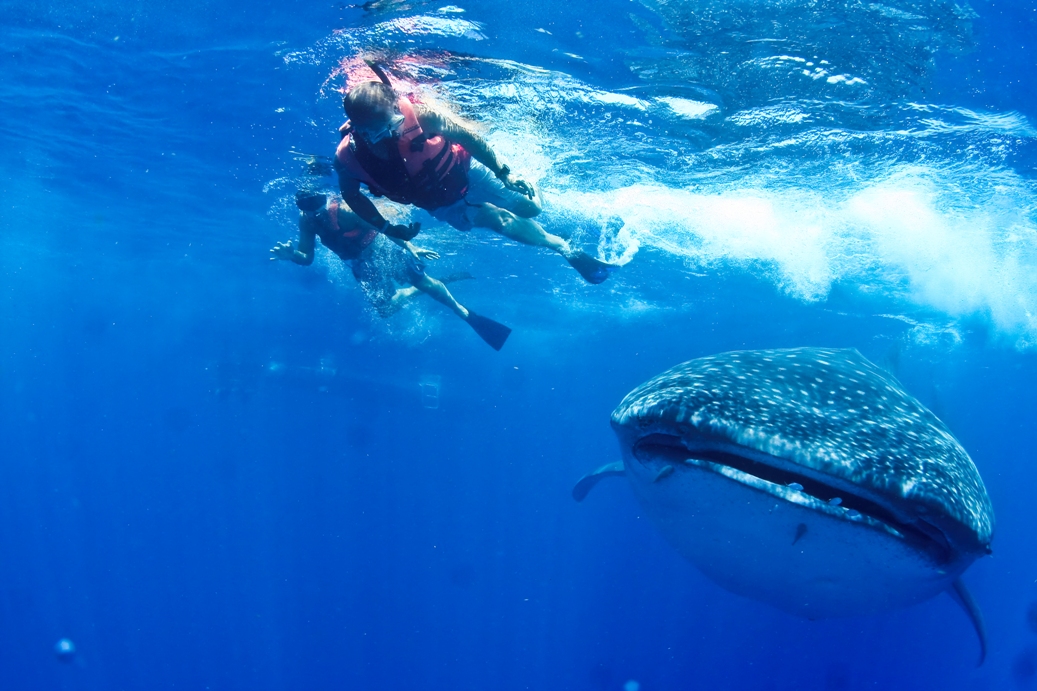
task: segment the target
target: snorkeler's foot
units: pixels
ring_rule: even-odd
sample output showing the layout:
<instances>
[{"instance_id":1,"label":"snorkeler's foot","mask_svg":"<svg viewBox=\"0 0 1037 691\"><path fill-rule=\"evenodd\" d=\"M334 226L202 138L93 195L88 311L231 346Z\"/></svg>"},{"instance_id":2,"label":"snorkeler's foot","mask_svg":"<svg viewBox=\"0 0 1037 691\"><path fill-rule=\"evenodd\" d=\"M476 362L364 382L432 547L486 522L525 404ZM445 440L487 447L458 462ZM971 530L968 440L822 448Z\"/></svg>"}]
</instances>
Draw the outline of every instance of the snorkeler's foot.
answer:
<instances>
[{"instance_id":1,"label":"snorkeler's foot","mask_svg":"<svg viewBox=\"0 0 1037 691\"><path fill-rule=\"evenodd\" d=\"M498 351L503 347L512 330L508 327L491 319L482 316L468 310L467 322L485 342Z\"/></svg>"},{"instance_id":2,"label":"snorkeler's foot","mask_svg":"<svg viewBox=\"0 0 1037 691\"><path fill-rule=\"evenodd\" d=\"M376 311L381 318L387 318L399 312L409 300L420 293L419 289L410 285L409 287L397 289L391 298L387 300L379 300L372 304Z\"/></svg>"},{"instance_id":3,"label":"snorkeler's foot","mask_svg":"<svg viewBox=\"0 0 1037 691\"><path fill-rule=\"evenodd\" d=\"M597 259L582 251L579 251L566 257L569 264L578 271L583 278L592 284L599 284L608 279L612 272L618 269L618 265L610 264Z\"/></svg>"}]
</instances>

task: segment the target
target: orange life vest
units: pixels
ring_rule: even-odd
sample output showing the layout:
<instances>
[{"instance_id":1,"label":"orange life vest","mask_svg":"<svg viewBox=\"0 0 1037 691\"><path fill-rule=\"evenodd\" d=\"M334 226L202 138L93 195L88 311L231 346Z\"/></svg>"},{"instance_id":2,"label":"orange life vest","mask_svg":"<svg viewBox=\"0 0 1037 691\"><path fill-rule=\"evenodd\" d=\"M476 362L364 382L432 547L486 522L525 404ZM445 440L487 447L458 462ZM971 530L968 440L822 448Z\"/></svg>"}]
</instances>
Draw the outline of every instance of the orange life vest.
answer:
<instances>
[{"instance_id":1,"label":"orange life vest","mask_svg":"<svg viewBox=\"0 0 1037 691\"><path fill-rule=\"evenodd\" d=\"M441 135L429 136L423 131L417 119L414 107L407 98L399 98L398 106L405 119L398 134L394 136L397 146L388 159L382 159L375 155L363 139L351 136L349 122L340 129L343 135L336 152L335 165L340 175L346 175L363 183L376 196L385 196L398 203L411 204L429 210L453 204L463 198L467 191L471 155L459 144L450 141Z\"/></svg>"}]
</instances>

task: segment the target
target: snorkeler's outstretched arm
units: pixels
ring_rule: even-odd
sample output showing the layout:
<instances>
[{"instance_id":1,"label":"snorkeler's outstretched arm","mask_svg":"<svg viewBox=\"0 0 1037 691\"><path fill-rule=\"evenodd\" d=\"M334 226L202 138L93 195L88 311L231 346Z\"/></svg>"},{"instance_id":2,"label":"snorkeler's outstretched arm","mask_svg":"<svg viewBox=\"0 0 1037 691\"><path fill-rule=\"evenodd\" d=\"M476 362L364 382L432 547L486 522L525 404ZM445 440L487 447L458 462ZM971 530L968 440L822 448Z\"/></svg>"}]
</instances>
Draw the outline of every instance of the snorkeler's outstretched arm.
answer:
<instances>
[{"instance_id":1,"label":"snorkeler's outstretched arm","mask_svg":"<svg viewBox=\"0 0 1037 691\"><path fill-rule=\"evenodd\" d=\"M388 237L408 241L418 234L420 227L420 223L413 223L407 226L390 224L381 214L372 202L360 191L360 182L339 172L340 189L343 200L356 215Z\"/></svg>"},{"instance_id":2,"label":"snorkeler's outstretched arm","mask_svg":"<svg viewBox=\"0 0 1037 691\"><path fill-rule=\"evenodd\" d=\"M482 137L452 117L426 107L416 106L416 115L422 130L428 134L441 134L446 138L459 144L469 152L475 160L488 168L508 188L532 199L535 195L534 188L527 182L511 174L510 169L499 161L494 151Z\"/></svg>"},{"instance_id":3,"label":"snorkeler's outstretched arm","mask_svg":"<svg viewBox=\"0 0 1037 691\"><path fill-rule=\"evenodd\" d=\"M409 242L405 242L403 245L405 249L411 252L416 258L421 259L437 260L441 257L436 251L418 247Z\"/></svg>"},{"instance_id":4,"label":"snorkeler's outstretched arm","mask_svg":"<svg viewBox=\"0 0 1037 691\"><path fill-rule=\"evenodd\" d=\"M276 244L270 251L272 260L288 260L301 265L308 265L312 264L314 256L316 234L314 230L309 227L309 223L304 215L300 215L299 224L299 233L298 246L294 246L291 241Z\"/></svg>"},{"instance_id":5,"label":"snorkeler's outstretched arm","mask_svg":"<svg viewBox=\"0 0 1037 691\"><path fill-rule=\"evenodd\" d=\"M435 260L440 258L440 255L435 251L417 247L410 242L395 237L387 236L391 242L410 253L417 259L428 259Z\"/></svg>"}]
</instances>

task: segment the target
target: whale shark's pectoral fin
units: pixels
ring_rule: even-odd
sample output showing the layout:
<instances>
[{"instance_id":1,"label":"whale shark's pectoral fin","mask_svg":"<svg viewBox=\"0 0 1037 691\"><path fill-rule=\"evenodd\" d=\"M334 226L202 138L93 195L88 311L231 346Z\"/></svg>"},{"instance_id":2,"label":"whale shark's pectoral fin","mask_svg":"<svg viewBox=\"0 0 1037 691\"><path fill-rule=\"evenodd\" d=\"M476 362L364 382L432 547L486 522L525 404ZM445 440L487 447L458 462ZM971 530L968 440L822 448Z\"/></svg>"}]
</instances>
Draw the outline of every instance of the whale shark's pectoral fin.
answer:
<instances>
[{"instance_id":1,"label":"whale shark's pectoral fin","mask_svg":"<svg viewBox=\"0 0 1037 691\"><path fill-rule=\"evenodd\" d=\"M961 606L972 622L978 636L980 647L980 654L977 667L984 663L987 652L987 638L984 620L981 612L976 602L962 580L958 578L954 582L951 588L948 592L955 601Z\"/></svg>"},{"instance_id":2,"label":"whale shark's pectoral fin","mask_svg":"<svg viewBox=\"0 0 1037 691\"><path fill-rule=\"evenodd\" d=\"M577 482L572 491L572 495L576 502L580 502L584 499L593 487L603 478L613 476L621 476L625 474L624 466L622 462L614 462L602 466L590 473L584 476Z\"/></svg>"}]
</instances>

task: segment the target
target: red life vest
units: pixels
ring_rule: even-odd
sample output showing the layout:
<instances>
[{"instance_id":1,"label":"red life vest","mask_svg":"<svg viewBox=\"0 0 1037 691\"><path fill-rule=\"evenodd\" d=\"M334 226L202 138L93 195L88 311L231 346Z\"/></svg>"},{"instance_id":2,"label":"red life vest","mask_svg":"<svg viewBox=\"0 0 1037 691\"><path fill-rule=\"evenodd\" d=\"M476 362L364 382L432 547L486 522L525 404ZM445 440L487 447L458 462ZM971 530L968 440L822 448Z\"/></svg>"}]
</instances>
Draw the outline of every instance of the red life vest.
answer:
<instances>
[{"instance_id":1,"label":"red life vest","mask_svg":"<svg viewBox=\"0 0 1037 691\"><path fill-rule=\"evenodd\" d=\"M363 250L375 240L378 234L377 230L366 224L360 224L344 229L339 225L339 200L330 200L327 205L327 216L330 227L330 233L319 232L322 244L343 259L355 259L359 257Z\"/></svg>"},{"instance_id":2,"label":"red life vest","mask_svg":"<svg viewBox=\"0 0 1037 691\"><path fill-rule=\"evenodd\" d=\"M335 165L340 175L346 175L365 184L374 196L385 196L398 203L411 204L429 210L453 204L463 198L467 191L471 155L460 145L440 135L430 136L424 133L417 119L414 107L407 98L399 98L397 105L405 118L399 134L394 137L398 147L388 159L382 159L375 155L363 139L353 137L349 132L348 123L339 130L344 133L336 152Z\"/></svg>"}]
</instances>

